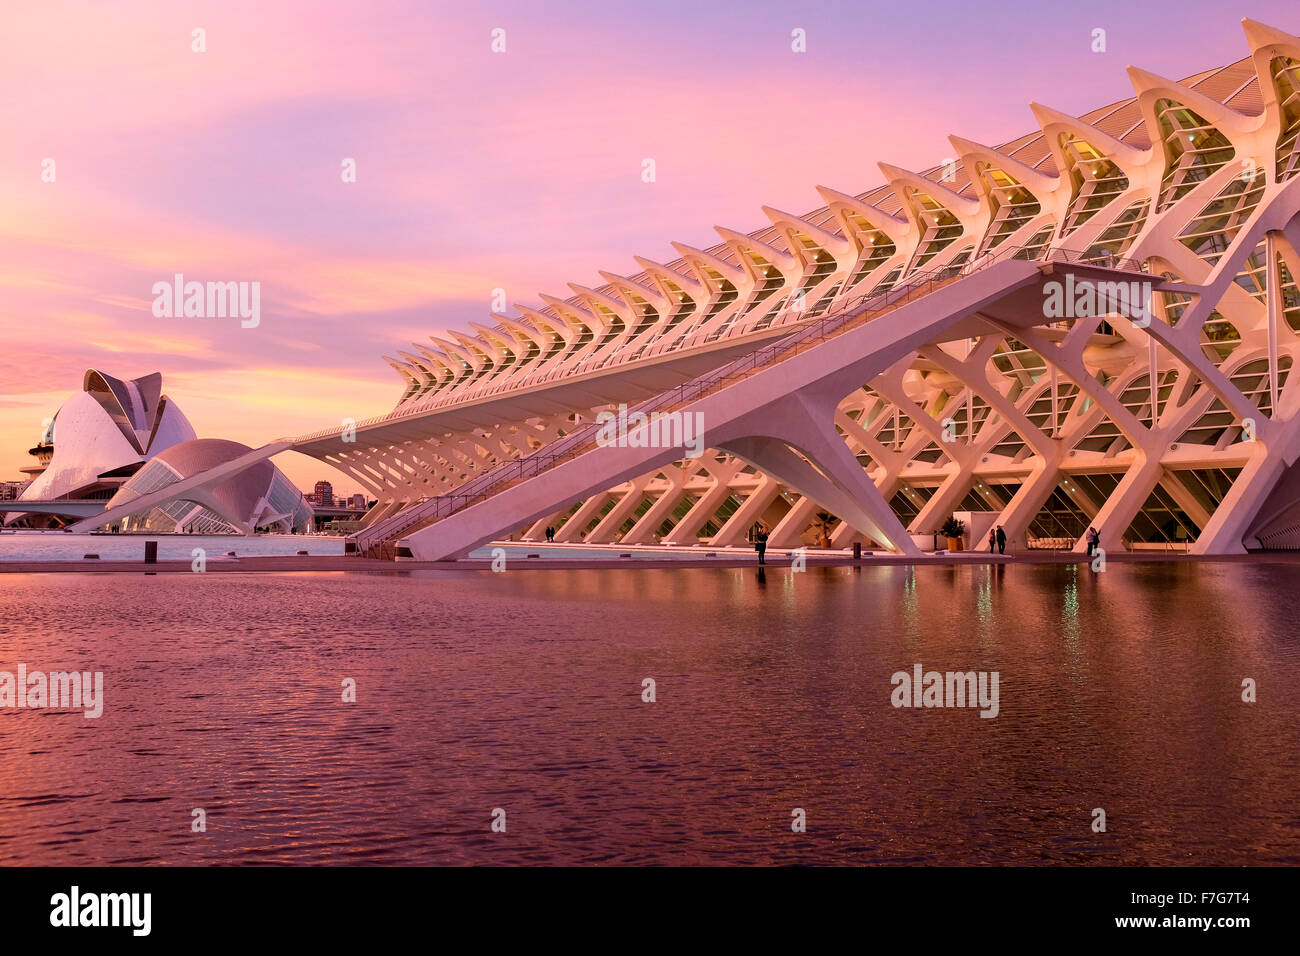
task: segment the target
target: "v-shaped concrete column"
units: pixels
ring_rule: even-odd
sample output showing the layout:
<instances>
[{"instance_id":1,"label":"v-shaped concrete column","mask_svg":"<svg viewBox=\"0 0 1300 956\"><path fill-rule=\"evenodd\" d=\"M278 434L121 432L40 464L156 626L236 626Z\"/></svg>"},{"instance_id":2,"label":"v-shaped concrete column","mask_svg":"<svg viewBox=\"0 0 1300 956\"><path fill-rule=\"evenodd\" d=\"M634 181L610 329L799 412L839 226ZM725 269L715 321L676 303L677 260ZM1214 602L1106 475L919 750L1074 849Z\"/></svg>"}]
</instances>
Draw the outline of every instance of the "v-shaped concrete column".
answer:
<instances>
[{"instance_id":1,"label":"v-shaped concrete column","mask_svg":"<svg viewBox=\"0 0 1300 956\"><path fill-rule=\"evenodd\" d=\"M749 530L758 522L774 503L781 491L781 483L774 478L764 474L741 505L709 543L716 546L730 546L738 544L745 539Z\"/></svg>"},{"instance_id":2,"label":"v-shaped concrete column","mask_svg":"<svg viewBox=\"0 0 1300 956\"><path fill-rule=\"evenodd\" d=\"M884 546L908 555L921 554L886 501L834 427L835 403L830 399L797 392L752 413L746 423L753 436L727 442L723 448L829 509L860 532Z\"/></svg>"},{"instance_id":3,"label":"v-shaped concrete column","mask_svg":"<svg viewBox=\"0 0 1300 956\"><path fill-rule=\"evenodd\" d=\"M665 467L662 472L668 481L668 487L662 490L650 508L637 521L621 539L624 544L645 544L651 542L655 533L678 505L685 493L685 485L688 469L677 467Z\"/></svg>"}]
</instances>

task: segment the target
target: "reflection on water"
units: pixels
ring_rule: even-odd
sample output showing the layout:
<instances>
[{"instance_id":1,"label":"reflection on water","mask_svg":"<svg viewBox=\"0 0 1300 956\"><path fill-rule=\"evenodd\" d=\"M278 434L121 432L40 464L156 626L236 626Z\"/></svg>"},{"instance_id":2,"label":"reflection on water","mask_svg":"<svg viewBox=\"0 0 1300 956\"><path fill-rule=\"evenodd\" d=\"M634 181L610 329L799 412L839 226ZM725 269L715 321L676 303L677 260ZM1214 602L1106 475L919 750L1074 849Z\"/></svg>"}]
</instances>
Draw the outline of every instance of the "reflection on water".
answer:
<instances>
[{"instance_id":1,"label":"reflection on water","mask_svg":"<svg viewBox=\"0 0 1300 956\"><path fill-rule=\"evenodd\" d=\"M840 862L1297 863L1300 852L1294 796L1300 776L1295 744L1300 661L1291 602L1300 568L1281 564L1114 564L1100 576L1071 566L784 568L345 574L0 576L0 668L89 669L105 672L105 716L0 709L0 863L569 863ZM981 720L976 710L892 709L890 675L920 662L927 670L997 670L1001 676L1000 716ZM508 833L489 832L491 808L507 808ZM808 833L790 833L790 808L807 809ZM1091 833L1092 808L1106 808L1109 833ZM1240 701L1242 678L1258 681L1259 703ZM356 679L358 703L340 702L343 679ZM193 808L206 809L208 832L190 832ZM641 702L642 678L656 678L657 702Z\"/></svg>"}]
</instances>

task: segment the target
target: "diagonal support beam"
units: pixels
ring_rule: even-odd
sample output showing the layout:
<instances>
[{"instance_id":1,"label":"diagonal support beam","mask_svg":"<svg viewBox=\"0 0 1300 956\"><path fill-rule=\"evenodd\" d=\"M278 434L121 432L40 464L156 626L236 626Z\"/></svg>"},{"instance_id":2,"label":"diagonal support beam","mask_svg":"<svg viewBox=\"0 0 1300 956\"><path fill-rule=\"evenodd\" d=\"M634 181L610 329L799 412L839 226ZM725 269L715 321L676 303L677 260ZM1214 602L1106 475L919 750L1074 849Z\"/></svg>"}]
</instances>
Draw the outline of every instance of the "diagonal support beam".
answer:
<instances>
[{"instance_id":1,"label":"diagonal support beam","mask_svg":"<svg viewBox=\"0 0 1300 956\"><path fill-rule=\"evenodd\" d=\"M761 435L727 442L726 449L828 508L864 535L900 553L919 556L920 552L883 496L834 428L834 407L822 409L803 395L794 395L761 411L754 419L762 422Z\"/></svg>"},{"instance_id":2,"label":"diagonal support beam","mask_svg":"<svg viewBox=\"0 0 1300 956\"><path fill-rule=\"evenodd\" d=\"M165 486L159 490L139 496L124 504L109 508L91 518L82 519L69 527L72 532L83 533L115 522L189 494L197 494L207 498L206 492L219 483L291 447L291 441L281 440L260 447L214 467Z\"/></svg>"}]
</instances>

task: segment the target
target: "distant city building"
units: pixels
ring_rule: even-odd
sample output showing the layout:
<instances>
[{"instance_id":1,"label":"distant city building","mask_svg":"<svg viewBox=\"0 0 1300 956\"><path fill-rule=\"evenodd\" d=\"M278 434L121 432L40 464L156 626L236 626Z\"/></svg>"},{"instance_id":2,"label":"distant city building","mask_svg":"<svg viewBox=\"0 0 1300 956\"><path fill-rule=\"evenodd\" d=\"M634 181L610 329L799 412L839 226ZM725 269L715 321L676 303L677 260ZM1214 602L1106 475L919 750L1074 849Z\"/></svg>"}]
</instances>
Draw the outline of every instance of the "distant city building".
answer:
<instances>
[{"instance_id":1,"label":"distant city building","mask_svg":"<svg viewBox=\"0 0 1300 956\"><path fill-rule=\"evenodd\" d=\"M365 496L360 493L354 493L349 500L349 507L355 510L366 510L367 505Z\"/></svg>"},{"instance_id":2,"label":"distant city building","mask_svg":"<svg viewBox=\"0 0 1300 956\"><path fill-rule=\"evenodd\" d=\"M9 481L0 481L0 500L17 500L25 489L30 484L30 480L11 480Z\"/></svg>"},{"instance_id":3,"label":"distant city building","mask_svg":"<svg viewBox=\"0 0 1300 956\"><path fill-rule=\"evenodd\" d=\"M334 507L334 498L332 484L328 481L323 480L316 482L314 491L309 498L314 504L323 507Z\"/></svg>"}]
</instances>

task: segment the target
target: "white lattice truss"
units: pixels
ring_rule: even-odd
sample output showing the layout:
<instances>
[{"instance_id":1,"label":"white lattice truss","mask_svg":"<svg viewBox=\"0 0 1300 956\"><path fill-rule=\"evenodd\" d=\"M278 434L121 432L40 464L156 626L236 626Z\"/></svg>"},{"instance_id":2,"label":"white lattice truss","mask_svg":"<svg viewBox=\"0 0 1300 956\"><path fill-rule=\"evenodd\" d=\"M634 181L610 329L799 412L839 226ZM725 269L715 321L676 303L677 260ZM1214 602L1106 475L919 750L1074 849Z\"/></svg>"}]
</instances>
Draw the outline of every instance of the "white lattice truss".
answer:
<instances>
[{"instance_id":1,"label":"white lattice truss","mask_svg":"<svg viewBox=\"0 0 1300 956\"><path fill-rule=\"evenodd\" d=\"M499 316L387 359L406 384L399 405L388 415L267 446L268 453L291 446L340 468L380 500L355 540L362 551L453 557L505 534L538 541L549 525L563 542L738 545L762 521L775 548L811 543L827 530L835 547L859 541L908 554L955 511L995 512L1014 543L1081 550L1086 528L1096 526L1107 549L1176 546L1199 554L1300 546L1300 384L1287 376L1300 348L1300 39L1245 20L1250 58L1176 82L1130 68L1136 96L1076 118L1033 104L1040 129L994 149L952 136L953 159L920 174L880 163L887 184L857 196L818 187L825 205L801 217L763 207L771 226L748 235L719 227L720 243L703 250L675 243L680 258L665 264L638 258L641 271L629 277L601 272L604 284ZM682 459L680 449L581 448L547 459L600 411L674 393L673 389L819 324L832 330L672 407L701 413L710 448L702 458ZM1149 328L1118 314L1061 319L1044 308L1049 281L1150 280L1156 289Z\"/></svg>"}]
</instances>

